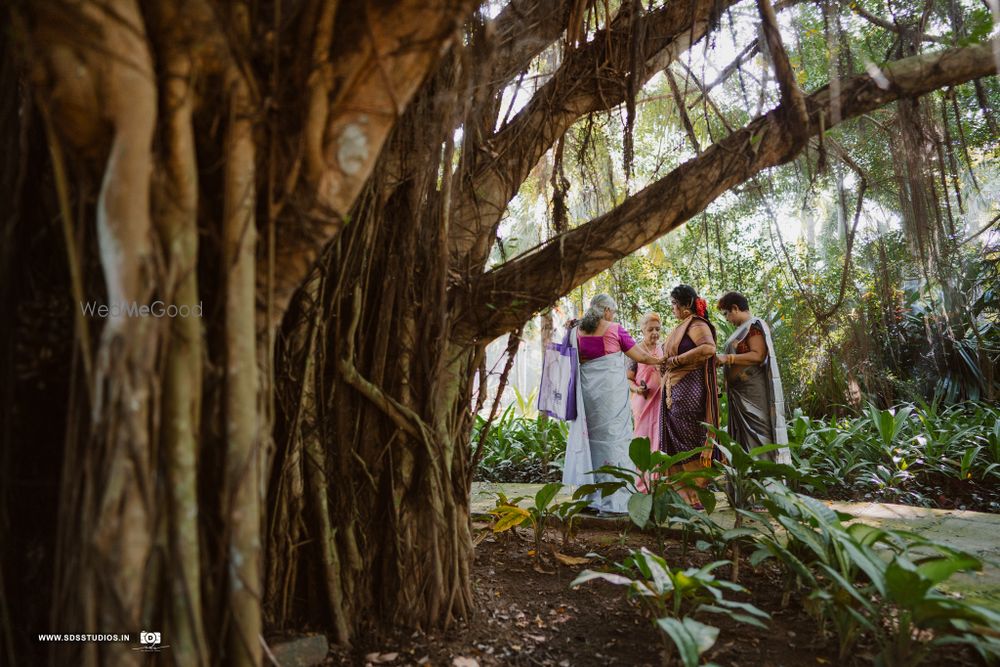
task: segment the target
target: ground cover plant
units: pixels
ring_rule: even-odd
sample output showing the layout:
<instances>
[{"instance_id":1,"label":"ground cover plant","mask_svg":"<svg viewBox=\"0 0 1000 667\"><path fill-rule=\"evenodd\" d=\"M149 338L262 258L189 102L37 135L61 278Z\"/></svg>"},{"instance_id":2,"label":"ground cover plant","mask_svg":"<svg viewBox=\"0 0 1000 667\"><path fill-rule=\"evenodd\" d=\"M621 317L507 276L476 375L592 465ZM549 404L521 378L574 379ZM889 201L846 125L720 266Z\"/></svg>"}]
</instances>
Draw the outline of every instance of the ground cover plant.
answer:
<instances>
[{"instance_id":1,"label":"ground cover plant","mask_svg":"<svg viewBox=\"0 0 1000 667\"><path fill-rule=\"evenodd\" d=\"M543 417L528 418L516 415L514 408L510 405L489 430L484 446L484 453L477 471L477 480L496 482L527 482L531 483L552 481L560 478L568 428L566 423ZM486 420L477 416L472 438L473 443L478 442L478 435Z\"/></svg>"},{"instance_id":2,"label":"ground cover plant","mask_svg":"<svg viewBox=\"0 0 1000 667\"><path fill-rule=\"evenodd\" d=\"M716 577L713 572L728 561L714 561L699 567L678 568L669 566L666 560L646 549L632 550L628 558L616 564L613 572L583 570L570 585L574 587L589 581L600 580L627 587L629 597L638 601L661 633L666 646L663 658L664 665L680 663L687 667L694 667L699 664L701 656L714 646L719 636L719 629L704 620L707 614L724 615L738 622L765 628L770 616L751 604L727 599L727 592L747 592L742 586Z\"/></svg>"},{"instance_id":3,"label":"ground cover plant","mask_svg":"<svg viewBox=\"0 0 1000 667\"><path fill-rule=\"evenodd\" d=\"M845 500L888 502L951 509L964 509L992 512L1000 512L1000 408L985 404L943 406L938 402L900 405L883 410L869 404L855 417L812 418L798 410L789 420L790 447L795 465L792 470L772 472L813 495ZM565 449L565 422L518 417L512 405L490 429L487 449L477 473L480 480L502 482L558 480ZM728 436L722 431L716 436L729 452ZM729 458L729 479L741 479ZM740 487L732 502L743 502L736 497L747 492ZM765 460L753 465L770 467Z\"/></svg>"},{"instance_id":4,"label":"ground cover plant","mask_svg":"<svg viewBox=\"0 0 1000 667\"><path fill-rule=\"evenodd\" d=\"M1000 408L979 404L943 407L933 403L907 404L884 410L868 405L860 415L852 418L812 419L799 411L788 424L793 456L797 464L810 470L825 481L832 497L995 512L1000 511Z\"/></svg>"},{"instance_id":5,"label":"ground cover plant","mask_svg":"<svg viewBox=\"0 0 1000 667\"><path fill-rule=\"evenodd\" d=\"M926 539L914 533L877 529L860 523L846 524L853 516L834 511L818 500L794 493L779 484L766 491L762 501L771 520L757 518L754 523L759 532L754 541L758 548L749 561L755 566L772 557L786 570L785 599L794 589L803 596L803 605L820 625L821 633L831 626L838 643L838 659L846 660L864 634L877 646L876 664L888 666L919 665L938 645L967 643L985 660L1000 659L1000 612L941 593L937 587L958 571L982 569L982 562L972 555Z\"/></svg>"}]
</instances>

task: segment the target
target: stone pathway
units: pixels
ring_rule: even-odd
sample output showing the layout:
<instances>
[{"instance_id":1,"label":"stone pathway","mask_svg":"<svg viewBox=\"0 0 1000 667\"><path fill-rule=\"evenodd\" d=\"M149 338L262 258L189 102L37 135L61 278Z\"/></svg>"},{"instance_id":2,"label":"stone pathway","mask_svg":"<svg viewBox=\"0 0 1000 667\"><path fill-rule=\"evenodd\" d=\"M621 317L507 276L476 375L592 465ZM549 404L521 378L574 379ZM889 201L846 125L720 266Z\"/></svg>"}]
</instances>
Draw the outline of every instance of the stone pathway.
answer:
<instances>
[{"instance_id":1,"label":"stone pathway","mask_svg":"<svg viewBox=\"0 0 1000 667\"><path fill-rule=\"evenodd\" d=\"M1000 515L968 511L931 509L891 504L827 501L829 505L839 511L849 513L869 525L890 529L911 531L937 542L974 554L984 561L984 569L980 572L954 575L945 589L961 593L966 597L1000 610ZM518 496L533 497L542 484L503 484L479 482L472 484L471 509L473 514L485 514L495 506L496 492L501 491L511 498ZM723 495L719 493L720 507L712 516L720 525L731 527L734 515L726 508ZM560 502L571 497L569 487L564 487L553 502ZM621 525L619 520L608 519L609 526Z\"/></svg>"}]
</instances>

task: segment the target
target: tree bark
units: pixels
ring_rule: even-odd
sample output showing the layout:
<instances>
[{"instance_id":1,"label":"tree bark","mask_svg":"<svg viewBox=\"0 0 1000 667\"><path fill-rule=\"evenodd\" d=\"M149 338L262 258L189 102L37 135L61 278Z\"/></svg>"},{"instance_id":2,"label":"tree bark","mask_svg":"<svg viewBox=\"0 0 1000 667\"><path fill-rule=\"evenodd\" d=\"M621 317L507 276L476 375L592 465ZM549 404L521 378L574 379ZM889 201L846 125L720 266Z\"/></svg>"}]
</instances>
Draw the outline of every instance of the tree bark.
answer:
<instances>
[{"instance_id":1,"label":"tree bark","mask_svg":"<svg viewBox=\"0 0 1000 667\"><path fill-rule=\"evenodd\" d=\"M583 2L513 0L492 23L477 14L464 40L455 31L474 3L470 0L372 2L353 0L236 4L222 26L215 3L112 3L17 2L15 29L26 41L34 94L68 160L58 193L72 258L81 245L81 293L141 303L155 296L180 306L204 302L205 319L163 322L119 317L102 325L90 422L69 418L66 449L51 624L89 632L163 627L180 663L261 664L261 634L310 618L346 645L363 633L392 626L443 627L472 612L470 510L471 381L490 338L512 328L618 258L679 225L726 189L798 152L773 114L757 120L604 217L484 275L483 268L499 217L542 154L581 116L622 102L631 70L654 73L702 35L727 0L674 1L643 16L640 31L622 14L592 41L577 47ZM995 71L978 46L893 64L883 73L888 91L864 77L846 82L840 102L855 114L893 100ZM563 65L525 108L495 133L503 88L563 32L571 21ZM127 647L54 648L56 664L136 663L141 655ZM807 99L809 133L823 129L831 94L823 90ZM68 223L74 207L80 220L97 218L99 253L86 247L86 234ZM639 57L630 54L629 34L646 34ZM270 422L272 384L283 410ZM89 181L96 174L103 178L96 204ZM455 172L451 151L462 152Z\"/></svg>"},{"instance_id":2,"label":"tree bark","mask_svg":"<svg viewBox=\"0 0 1000 667\"><path fill-rule=\"evenodd\" d=\"M253 140L252 103L247 85L238 71L233 71L229 82L230 114L226 142L225 193L222 264L226 292L225 319L226 362L225 429L227 440L223 505L228 530L227 567L228 602L231 621L228 631L228 661L232 664L258 665L261 661L261 547L260 526L263 499L261 495L264 455L258 407L258 377L255 317L255 252L257 236L255 218L255 148Z\"/></svg>"},{"instance_id":3,"label":"tree bark","mask_svg":"<svg viewBox=\"0 0 1000 667\"><path fill-rule=\"evenodd\" d=\"M339 35L364 35L361 45L347 42L353 50L346 53L338 42L329 57L337 65L327 77L321 69L314 80L316 87L331 78L341 80L341 86L332 87L328 98L311 104L305 144L311 165L301 186L287 186L306 212L298 218L296 232L279 235L275 251L276 273L272 327L277 327L295 291L301 286L324 246L342 230L347 216L377 160L386 138L445 47L450 44L462 19L472 10L473 0L408 0L392 3L352 3L339 12L334 32ZM325 16L319 25L318 47L324 46ZM321 163L314 162L321 155Z\"/></svg>"},{"instance_id":4,"label":"tree bark","mask_svg":"<svg viewBox=\"0 0 1000 667\"><path fill-rule=\"evenodd\" d=\"M198 529L197 461L201 422L203 338L201 324L195 316L174 318L170 321L164 363L162 442L166 452L170 500L168 516L170 547L177 564L169 574L171 590L171 612L165 629L179 664L207 666L209 651L205 640L201 590L201 550ZM198 240L197 216L198 206L197 160L192 122L195 95L190 84L193 74L192 58L186 50L174 47L168 50L164 107L169 110L165 123L165 179L154 216L167 261L166 301L192 310L200 306L197 274ZM171 8L169 3L162 3L167 13Z\"/></svg>"}]
</instances>

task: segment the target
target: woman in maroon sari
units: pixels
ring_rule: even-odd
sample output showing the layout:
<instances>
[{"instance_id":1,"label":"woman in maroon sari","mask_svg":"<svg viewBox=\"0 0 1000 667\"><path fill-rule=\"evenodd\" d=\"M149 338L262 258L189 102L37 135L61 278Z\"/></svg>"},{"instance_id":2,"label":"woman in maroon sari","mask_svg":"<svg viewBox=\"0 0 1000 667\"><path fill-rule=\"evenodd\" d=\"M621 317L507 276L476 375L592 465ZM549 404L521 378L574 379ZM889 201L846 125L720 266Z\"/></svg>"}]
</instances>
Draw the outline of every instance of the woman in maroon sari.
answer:
<instances>
[{"instance_id":1,"label":"woman in maroon sari","mask_svg":"<svg viewBox=\"0 0 1000 667\"><path fill-rule=\"evenodd\" d=\"M671 291L673 314L680 322L669 334L664 344L664 356L663 399L661 403L660 449L666 453L672 455L713 445L704 422L719 427L719 409L716 376L716 336L714 327L706 318L707 303L689 285L679 285ZM708 450L673 467L670 472L694 471L711 466L713 450ZM701 508L696 494L692 488L680 488L679 493L696 508Z\"/></svg>"}]
</instances>

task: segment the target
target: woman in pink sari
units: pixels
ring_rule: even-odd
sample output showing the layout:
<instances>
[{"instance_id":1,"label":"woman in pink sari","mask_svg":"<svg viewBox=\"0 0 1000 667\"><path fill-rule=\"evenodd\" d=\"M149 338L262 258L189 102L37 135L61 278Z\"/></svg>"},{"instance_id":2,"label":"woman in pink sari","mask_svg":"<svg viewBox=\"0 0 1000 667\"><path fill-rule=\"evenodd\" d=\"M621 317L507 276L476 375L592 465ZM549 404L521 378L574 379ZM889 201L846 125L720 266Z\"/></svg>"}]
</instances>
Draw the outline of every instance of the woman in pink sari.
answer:
<instances>
[{"instance_id":1,"label":"woman in pink sari","mask_svg":"<svg viewBox=\"0 0 1000 667\"><path fill-rule=\"evenodd\" d=\"M633 437L649 437L652 451L658 451L660 446L661 377L658 366L652 366L631 361L627 374L631 395L631 405L634 429ZM643 339L637 346L645 353L658 359L663 358L663 350L659 342L662 325L659 315L653 311L644 315L640 323Z\"/></svg>"}]
</instances>

